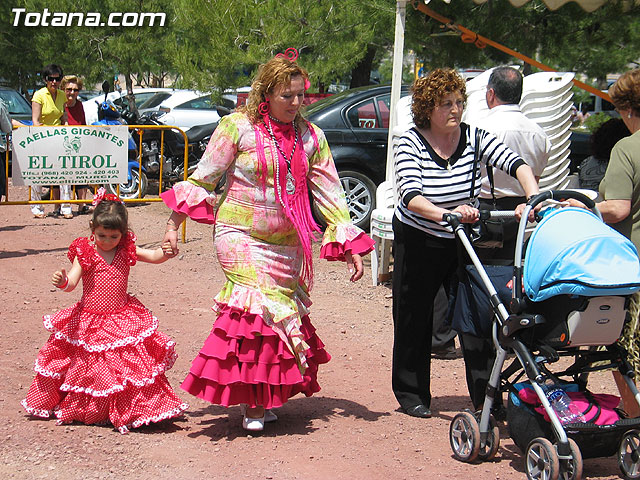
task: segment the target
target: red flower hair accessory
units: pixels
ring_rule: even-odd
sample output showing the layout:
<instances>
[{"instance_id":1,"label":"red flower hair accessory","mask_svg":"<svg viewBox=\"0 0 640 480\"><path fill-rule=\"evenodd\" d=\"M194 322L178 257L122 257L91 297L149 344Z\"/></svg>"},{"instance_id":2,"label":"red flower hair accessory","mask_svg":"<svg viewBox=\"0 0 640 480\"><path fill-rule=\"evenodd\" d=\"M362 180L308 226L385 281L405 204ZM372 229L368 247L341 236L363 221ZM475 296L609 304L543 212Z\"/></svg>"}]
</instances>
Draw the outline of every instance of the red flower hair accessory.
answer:
<instances>
[{"instance_id":1,"label":"red flower hair accessory","mask_svg":"<svg viewBox=\"0 0 640 480\"><path fill-rule=\"evenodd\" d=\"M299 56L297 49L291 47L286 49L284 53L279 53L275 55L275 58L283 58L287 59L292 62L296 61ZM304 82L304 87L305 91L309 89L311 85L309 79L305 77Z\"/></svg>"},{"instance_id":2,"label":"red flower hair accessory","mask_svg":"<svg viewBox=\"0 0 640 480\"><path fill-rule=\"evenodd\" d=\"M280 53L276 54L275 58L285 58L293 62L297 60L299 55L297 49L296 49L292 47L286 49L284 53Z\"/></svg>"},{"instance_id":3,"label":"red flower hair accessory","mask_svg":"<svg viewBox=\"0 0 640 480\"><path fill-rule=\"evenodd\" d=\"M111 194L107 194L105 188L99 188L94 196L92 203L92 206L96 206L104 200L115 201L124 204L118 196Z\"/></svg>"}]
</instances>

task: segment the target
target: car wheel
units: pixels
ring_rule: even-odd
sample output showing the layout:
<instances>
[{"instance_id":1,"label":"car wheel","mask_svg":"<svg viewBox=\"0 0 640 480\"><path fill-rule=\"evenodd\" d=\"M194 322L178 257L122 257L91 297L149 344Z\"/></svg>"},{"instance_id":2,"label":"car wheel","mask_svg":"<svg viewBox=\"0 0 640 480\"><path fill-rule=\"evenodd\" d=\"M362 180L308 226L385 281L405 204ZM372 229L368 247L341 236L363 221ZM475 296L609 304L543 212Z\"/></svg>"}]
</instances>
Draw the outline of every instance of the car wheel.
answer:
<instances>
[{"instance_id":1,"label":"car wheel","mask_svg":"<svg viewBox=\"0 0 640 480\"><path fill-rule=\"evenodd\" d=\"M376 184L367 176L357 171L346 170L338 172L342 186L345 192L347 205L353 224L366 231L369 231L371 213L375 206ZM313 200L312 203L312 213L317 223L322 227L326 227L326 222L322 214Z\"/></svg>"},{"instance_id":2,"label":"car wheel","mask_svg":"<svg viewBox=\"0 0 640 480\"><path fill-rule=\"evenodd\" d=\"M369 230L370 219L371 213L375 206L375 201L376 185L368 176L356 171L345 170L338 173L346 196L347 206L353 223L360 228L367 231Z\"/></svg>"}]
</instances>

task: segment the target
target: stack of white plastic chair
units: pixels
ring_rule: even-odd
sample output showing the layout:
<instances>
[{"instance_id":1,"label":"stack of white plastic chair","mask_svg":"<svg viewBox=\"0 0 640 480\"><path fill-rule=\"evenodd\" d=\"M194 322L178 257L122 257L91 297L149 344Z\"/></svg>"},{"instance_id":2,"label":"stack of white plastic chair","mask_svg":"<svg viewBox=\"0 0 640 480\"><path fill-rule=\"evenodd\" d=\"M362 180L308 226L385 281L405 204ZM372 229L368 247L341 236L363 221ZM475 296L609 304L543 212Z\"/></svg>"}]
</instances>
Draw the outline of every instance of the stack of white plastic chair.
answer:
<instances>
[{"instance_id":1,"label":"stack of white plastic chair","mask_svg":"<svg viewBox=\"0 0 640 480\"><path fill-rule=\"evenodd\" d=\"M574 74L566 72L541 72L524 77L523 92L520 104L521 111L529 118L541 126L550 139L552 148L548 164L543 173L539 183L541 190L561 189L567 187L569 183L570 163L570 136L572 97L571 87ZM491 71L489 70L467 82L467 92L468 96L467 107L463 116L463 121L482 127L482 120L489 112L485 98L486 88Z\"/></svg>"},{"instance_id":2,"label":"stack of white plastic chair","mask_svg":"<svg viewBox=\"0 0 640 480\"><path fill-rule=\"evenodd\" d=\"M544 170L539 183L541 190L563 189L569 185L570 163L570 138L571 112L573 104L571 87L574 74L567 72L541 72L524 77L523 94L520 104L521 110L526 116L540 125L547 134L552 144L551 152L547 166Z\"/></svg>"},{"instance_id":3,"label":"stack of white plastic chair","mask_svg":"<svg viewBox=\"0 0 640 480\"><path fill-rule=\"evenodd\" d=\"M376 208L371 212L370 229L370 236L375 241L374 250L371 255L371 266L372 282L375 287L383 278L388 277L390 264L391 248L393 240L392 220L394 211L394 198L395 194L392 180L386 180L378 186L376 193Z\"/></svg>"}]
</instances>

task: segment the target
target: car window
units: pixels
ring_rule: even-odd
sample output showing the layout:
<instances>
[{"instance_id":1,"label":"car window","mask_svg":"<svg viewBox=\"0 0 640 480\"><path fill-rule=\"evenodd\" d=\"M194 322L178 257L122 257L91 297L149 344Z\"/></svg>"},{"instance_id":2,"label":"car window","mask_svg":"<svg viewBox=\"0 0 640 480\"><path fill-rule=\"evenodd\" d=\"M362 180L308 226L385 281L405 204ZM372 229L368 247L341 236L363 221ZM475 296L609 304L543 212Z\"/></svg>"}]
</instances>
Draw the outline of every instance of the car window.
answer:
<instances>
[{"instance_id":1,"label":"car window","mask_svg":"<svg viewBox=\"0 0 640 480\"><path fill-rule=\"evenodd\" d=\"M389 128L390 106L390 95L385 95L377 97L377 104L381 119L381 128Z\"/></svg>"},{"instance_id":2,"label":"car window","mask_svg":"<svg viewBox=\"0 0 640 480\"><path fill-rule=\"evenodd\" d=\"M139 105L136 97L136 104L139 109L154 108L161 104L165 100L171 96L171 92L159 92L150 95L147 99L142 101Z\"/></svg>"},{"instance_id":3,"label":"car window","mask_svg":"<svg viewBox=\"0 0 640 480\"><path fill-rule=\"evenodd\" d=\"M186 109L216 109L216 105L212 102L210 94L205 96L201 97L191 100L180 105L175 108Z\"/></svg>"},{"instance_id":4,"label":"car window","mask_svg":"<svg viewBox=\"0 0 640 480\"><path fill-rule=\"evenodd\" d=\"M170 93L156 92L157 93L149 92L143 92L134 94L135 98L135 103L137 108L140 108L142 104L151 98L155 96L160 99L159 102L161 102L170 96Z\"/></svg>"},{"instance_id":5,"label":"car window","mask_svg":"<svg viewBox=\"0 0 640 480\"><path fill-rule=\"evenodd\" d=\"M13 115L31 115L31 107L27 101L20 94L15 91L11 90L0 90L0 96L7 106L9 113Z\"/></svg>"},{"instance_id":6,"label":"car window","mask_svg":"<svg viewBox=\"0 0 640 480\"><path fill-rule=\"evenodd\" d=\"M375 106L373 99L368 100L360 103L350 108L347 112L347 119L353 128L366 128L370 129L375 128L381 128L377 116Z\"/></svg>"}]
</instances>

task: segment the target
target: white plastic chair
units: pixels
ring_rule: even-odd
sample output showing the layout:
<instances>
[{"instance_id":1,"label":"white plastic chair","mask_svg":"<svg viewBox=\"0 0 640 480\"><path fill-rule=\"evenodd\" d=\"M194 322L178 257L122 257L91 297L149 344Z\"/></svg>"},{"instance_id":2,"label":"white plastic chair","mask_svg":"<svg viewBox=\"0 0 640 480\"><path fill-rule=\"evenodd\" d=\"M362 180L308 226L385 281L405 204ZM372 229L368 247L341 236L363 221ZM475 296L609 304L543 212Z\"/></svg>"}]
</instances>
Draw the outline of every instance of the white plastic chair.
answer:
<instances>
[{"instance_id":1,"label":"white plastic chair","mask_svg":"<svg viewBox=\"0 0 640 480\"><path fill-rule=\"evenodd\" d=\"M372 282L374 286L378 285L381 275L388 276L390 263L391 251L391 247L393 240L392 220L394 211L394 200L395 194L392 181L386 180L379 185L376 191L376 207L371 214L370 227L370 236L375 241L374 250L371 255L371 266Z\"/></svg>"}]
</instances>

